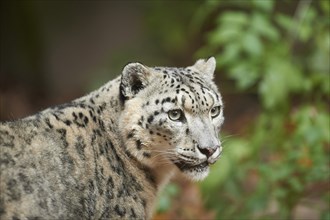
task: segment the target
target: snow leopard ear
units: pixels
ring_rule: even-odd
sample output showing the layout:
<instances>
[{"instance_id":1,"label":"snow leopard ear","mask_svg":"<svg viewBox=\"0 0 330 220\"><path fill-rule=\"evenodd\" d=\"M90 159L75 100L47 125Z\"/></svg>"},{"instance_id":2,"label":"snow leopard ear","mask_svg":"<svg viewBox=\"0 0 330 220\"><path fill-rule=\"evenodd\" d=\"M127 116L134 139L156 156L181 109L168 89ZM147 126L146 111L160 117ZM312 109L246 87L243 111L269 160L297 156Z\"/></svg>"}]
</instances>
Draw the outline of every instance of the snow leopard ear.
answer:
<instances>
[{"instance_id":1,"label":"snow leopard ear","mask_svg":"<svg viewBox=\"0 0 330 220\"><path fill-rule=\"evenodd\" d=\"M214 57L210 57L210 58L206 60L207 59L201 59L197 60L195 64L192 66L195 68L208 78L211 79L213 79L214 73L216 66L216 61Z\"/></svg>"},{"instance_id":2,"label":"snow leopard ear","mask_svg":"<svg viewBox=\"0 0 330 220\"><path fill-rule=\"evenodd\" d=\"M120 93L122 97L126 100L131 98L148 85L151 79L151 71L149 67L145 66L140 63L129 63L124 67L121 78L120 89Z\"/></svg>"}]
</instances>

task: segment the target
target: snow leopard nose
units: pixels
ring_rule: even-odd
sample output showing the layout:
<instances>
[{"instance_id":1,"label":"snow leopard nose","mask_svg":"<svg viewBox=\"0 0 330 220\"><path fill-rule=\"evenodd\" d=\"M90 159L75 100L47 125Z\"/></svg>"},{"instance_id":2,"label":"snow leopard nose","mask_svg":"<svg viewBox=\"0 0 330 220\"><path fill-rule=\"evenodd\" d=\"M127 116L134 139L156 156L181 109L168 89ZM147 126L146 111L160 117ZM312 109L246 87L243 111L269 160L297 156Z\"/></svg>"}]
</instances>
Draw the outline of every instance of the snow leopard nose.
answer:
<instances>
[{"instance_id":1,"label":"snow leopard nose","mask_svg":"<svg viewBox=\"0 0 330 220\"><path fill-rule=\"evenodd\" d=\"M203 154L208 158L212 156L219 147L220 146L211 147L207 147L203 148L199 146L198 147L198 148L202 154Z\"/></svg>"}]
</instances>

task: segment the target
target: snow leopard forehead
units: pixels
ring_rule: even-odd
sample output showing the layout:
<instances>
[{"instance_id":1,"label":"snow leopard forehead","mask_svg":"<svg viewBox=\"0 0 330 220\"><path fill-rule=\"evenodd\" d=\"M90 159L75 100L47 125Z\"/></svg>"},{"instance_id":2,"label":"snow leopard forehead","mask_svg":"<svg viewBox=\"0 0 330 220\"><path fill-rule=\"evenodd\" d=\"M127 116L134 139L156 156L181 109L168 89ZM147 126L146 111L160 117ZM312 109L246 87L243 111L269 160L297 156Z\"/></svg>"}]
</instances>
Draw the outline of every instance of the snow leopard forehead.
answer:
<instances>
[{"instance_id":1,"label":"snow leopard forehead","mask_svg":"<svg viewBox=\"0 0 330 220\"><path fill-rule=\"evenodd\" d=\"M213 81L207 78L203 77L203 73L200 72L190 67L185 68L165 67L153 67L152 69L157 72L161 74L161 78L160 83L156 85L158 91L158 95L162 95L166 96L159 102L172 102L181 105L184 109L192 112L193 113L197 113L209 111L212 106L216 104L218 105L222 105L221 97L216 86Z\"/></svg>"}]
</instances>

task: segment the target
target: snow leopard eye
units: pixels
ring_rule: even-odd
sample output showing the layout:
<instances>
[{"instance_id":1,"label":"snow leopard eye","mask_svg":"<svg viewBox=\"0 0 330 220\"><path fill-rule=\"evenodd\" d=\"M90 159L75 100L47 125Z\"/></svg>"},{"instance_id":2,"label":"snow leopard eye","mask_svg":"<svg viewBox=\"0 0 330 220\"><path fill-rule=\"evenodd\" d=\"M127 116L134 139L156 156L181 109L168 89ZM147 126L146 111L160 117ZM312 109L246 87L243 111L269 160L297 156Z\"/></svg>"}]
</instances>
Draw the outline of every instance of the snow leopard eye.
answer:
<instances>
[{"instance_id":1,"label":"snow leopard eye","mask_svg":"<svg viewBox=\"0 0 330 220\"><path fill-rule=\"evenodd\" d=\"M183 116L183 112L179 109L173 109L175 110L170 110L168 113L169 118L173 121L177 121L182 120Z\"/></svg>"},{"instance_id":2,"label":"snow leopard eye","mask_svg":"<svg viewBox=\"0 0 330 220\"><path fill-rule=\"evenodd\" d=\"M211 109L210 114L212 118L214 118L218 116L220 114L221 110L221 106L215 106Z\"/></svg>"}]
</instances>

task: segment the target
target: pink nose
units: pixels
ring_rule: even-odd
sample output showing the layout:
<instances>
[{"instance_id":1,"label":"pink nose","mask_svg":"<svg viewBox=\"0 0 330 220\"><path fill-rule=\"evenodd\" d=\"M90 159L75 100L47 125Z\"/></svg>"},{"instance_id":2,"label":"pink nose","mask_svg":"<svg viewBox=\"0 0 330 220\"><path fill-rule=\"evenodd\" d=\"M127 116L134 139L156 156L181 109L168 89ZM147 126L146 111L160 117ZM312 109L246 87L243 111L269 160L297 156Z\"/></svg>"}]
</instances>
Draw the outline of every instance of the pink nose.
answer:
<instances>
[{"instance_id":1,"label":"pink nose","mask_svg":"<svg viewBox=\"0 0 330 220\"><path fill-rule=\"evenodd\" d=\"M219 146L214 146L216 147L212 147L202 148L198 147L201 153L203 154L208 158L212 156Z\"/></svg>"}]
</instances>

